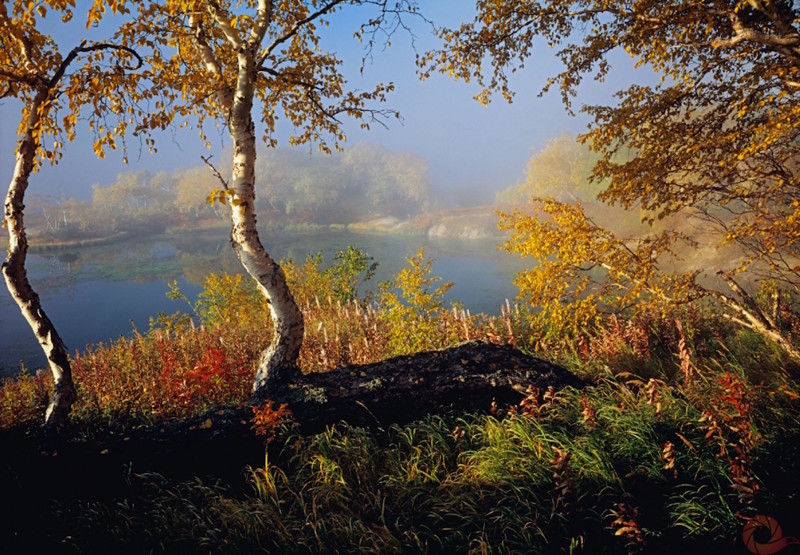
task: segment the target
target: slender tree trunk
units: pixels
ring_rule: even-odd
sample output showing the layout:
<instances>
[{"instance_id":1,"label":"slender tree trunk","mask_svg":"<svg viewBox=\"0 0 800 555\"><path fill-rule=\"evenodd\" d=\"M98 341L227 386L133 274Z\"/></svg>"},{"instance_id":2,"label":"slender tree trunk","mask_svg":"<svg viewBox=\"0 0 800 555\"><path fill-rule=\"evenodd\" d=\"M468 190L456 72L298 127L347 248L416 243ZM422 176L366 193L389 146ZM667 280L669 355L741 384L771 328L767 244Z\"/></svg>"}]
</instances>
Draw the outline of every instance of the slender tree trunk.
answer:
<instances>
[{"instance_id":1,"label":"slender tree trunk","mask_svg":"<svg viewBox=\"0 0 800 555\"><path fill-rule=\"evenodd\" d=\"M14 172L4 204L5 222L9 235L8 255L2 265L2 272L9 291L32 329L46 356L55 384L54 394L46 412L45 421L46 429L57 429L65 423L76 395L66 348L54 326L41 307L40 299L29 283L25 266L28 244L23 220L24 198L38 149L41 117L40 111L46 109L47 92L39 92L30 108L26 129L17 153Z\"/></svg>"},{"instance_id":2,"label":"slender tree trunk","mask_svg":"<svg viewBox=\"0 0 800 555\"><path fill-rule=\"evenodd\" d=\"M253 390L256 400L262 396L267 383L274 380L288 380L294 375L298 375L297 362L304 332L303 316L290 291L283 270L269 255L261 244L256 226L256 217L254 209L255 189L256 138L252 112L256 74L255 63L255 53L247 49L239 55L239 73L229 114L228 123L233 143L233 164L231 186L233 197L230 201L232 225L231 238L237 256L268 301L273 325L271 345L262 354L255 378Z\"/></svg>"},{"instance_id":3,"label":"slender tree trunk","mask_svg":"<svg viewBox=\"0 0 800 555\"><path fill-rule=\"evenodd\" d=\"M791 336L783 332L780 328L778 317L778 306L779 298L775 296L773 314L763 311L753 297L742 288L731 276L718 272L718 276L726 282L738 299L717 291L711 291L710 295L722 303L731 312L727 316L730 320L744 327L751 329L765 338L774 342L786 352L795 361L800 362L800 349L793 342Z\"/></svg>"}]
</instances>

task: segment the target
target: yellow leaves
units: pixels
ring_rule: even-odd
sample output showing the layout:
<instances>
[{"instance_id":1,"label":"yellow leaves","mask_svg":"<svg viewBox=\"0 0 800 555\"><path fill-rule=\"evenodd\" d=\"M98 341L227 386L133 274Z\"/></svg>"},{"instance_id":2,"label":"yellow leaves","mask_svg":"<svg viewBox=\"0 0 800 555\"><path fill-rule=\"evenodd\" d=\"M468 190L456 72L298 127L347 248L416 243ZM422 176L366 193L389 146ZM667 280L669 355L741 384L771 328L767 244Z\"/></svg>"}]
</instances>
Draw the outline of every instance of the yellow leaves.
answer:
<instances>
[{"instance_id":1,"label":"yellow leaves","mask_svg":"<svg viewBox=\"0 0 800 555\"><path fill-rule=\"evenodd\" d=\"M221 202L219 203L226 204L226 198L225 191L221 190L217 188L211 191L207 197L206 202L209 206L213 207L216 202Z\"/></svg>"},{"instance_id":2,"label":"yellow leaves","mask_svg":"<svg viewBox=\"0 0 800 555\"><path fill-rule=\"evenodd\" d=\"M85 25L87 30L94 25L98 24L101 20L105 11L105 7L102 1L95 1L93 5L90 9L87 15L87 19Z\"/></svg>"},{"instance_id":3,"label":"yellow leaves","mask_svg":"<svg viewBox=\"0 0 800 555\"><path fill-rule=\"evenodd\" d=\"M226 205L230 202L230 205L236 207L244 204L244 200L240 197L231 189L224 189L216 188L210 192L206 199L206 204L213 207L216 202Z\"/></svg>"},{"instance_id":4,"label":"yellow leaves","mask_svg":"<svg viewBox=\"0 0 800 555\"><path fill-rule=\"evenodd\" d=\"M534 318L548 328L577 333L592 323L603 312L642 311L684 296L692 281L657 271L656 262L662 255L668 253L675 237L670 233L642 237L634 241L623 241L594 223L579 204L568 204L545 198L534 200L536 211L532 214L517 212L509 214L501 213L498 226L503 230L512 231L512 235L503 247L508 251L537 259L534 265L516 276L515 283L519 288L521 297L540 309Z\"/></svg>"},{"instance_id":5,"label":"yellow leaves","mask_svg":"<svg viewBox=\"0 0 800 555\"><path fill-rule=\"evenodd\" d=\"M95 154L98 158L104 159L105 158L105 154L102 143L98 142L93 143L93 150Z\"/></svg>"},{"instance_id":6,"label":"yellow leaves","mask_svg":"<svg viewBox=\"0 0 800 555\"><path fill-rule=\"evenodd\" d=\"M87 14L86 28L88 29L95 25L99 24L106 12L108 6L113 14L127 14L129 11L126 4L129 0L93 0L93 3Z\"/></svg>"}]
</instances>

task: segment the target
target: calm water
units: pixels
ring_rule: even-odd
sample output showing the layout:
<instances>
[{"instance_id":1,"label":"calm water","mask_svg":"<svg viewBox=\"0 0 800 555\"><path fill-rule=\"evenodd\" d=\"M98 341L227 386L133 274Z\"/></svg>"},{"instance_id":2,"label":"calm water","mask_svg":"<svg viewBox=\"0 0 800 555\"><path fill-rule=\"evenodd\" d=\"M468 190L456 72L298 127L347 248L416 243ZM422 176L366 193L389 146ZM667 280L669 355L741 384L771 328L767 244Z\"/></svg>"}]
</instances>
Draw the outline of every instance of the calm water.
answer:
<instances>
[{"instance_id":1,"label":"calm water","mask_svg":"<svg viewBox=\"0 0 800 555\"><path fill-rule=\"evenodd\" d=\"M149 326L149 319L161 312L170 313L187 308L184 303L167 299L168 282L177 279L181 290L191 299L196 298L204 276L213 271L237 272L241 270L224 231L211 231L152 239L134 240L123 243L44 255L29 255L28 267L30 280L40 296L43 305L71 352L84 349L86 345L130 335L135 328L145 332ZM327 231L323 233L265 234L262 238L271 255L301 261L309 254L322 251L327 262L331 261L334 253L352 245L369 254L379 265L376 276L365 288L374 290L379 282L392 278L406 263L405 258L414 255L420 246L425 246L427 256L434 258L433 274L455 283L448 296L448 302L459 302L473 312L497 313L506 298L513 300L517 292L511 281L514 273L523 267L519 259L497 249L496 243L489 241L448 241ZM45 360L28 326L6 290L0 290L0 376L14 375L20 371L20 361L31 370L44 366Z\"/></svg>"}]
</instances>

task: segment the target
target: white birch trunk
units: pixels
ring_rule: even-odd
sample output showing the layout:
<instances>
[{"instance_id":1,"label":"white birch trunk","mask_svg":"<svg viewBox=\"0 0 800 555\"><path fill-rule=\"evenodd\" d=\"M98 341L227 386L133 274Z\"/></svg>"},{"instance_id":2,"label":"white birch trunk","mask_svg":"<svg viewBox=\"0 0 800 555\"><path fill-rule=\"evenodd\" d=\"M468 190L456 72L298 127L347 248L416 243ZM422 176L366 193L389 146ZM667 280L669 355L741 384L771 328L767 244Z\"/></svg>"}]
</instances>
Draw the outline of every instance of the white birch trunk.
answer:
<instances>
[{"instance_id":1,"label":"white birch trunk","mask_svg":"<svg viewBox=\"0 0 800 555\"><path fill-rule=\"evenodd\" d=\"M54 393L45 415L45 428L55 430L66 422L76 395L66 348L52 323L43 310L38 296L29 283L25 266L28 244L23 220L24 197L34 165L34 161L39 147L39 128L48 93L39 92L31 105L25 130L17 153L14 171L4 204L5 222L9 236L8 254L2 265L2 272L8 289L45 353L55 386Z\"/></svg>"},{"instance_id":2,"label":"white birch trunk","mask_svg":"<svg viewBox=\"0 0 800 555\"><path fill-rule=\"evenodd\" d=\"M727 276L718 271L719 276L726 282L733 292L740 300L717 291L710 291L709 295L722 303L732 313L726 315L728 319L744 327L751 329L765 338L774 342L779 346L794 360L800 362L800 350L794 343L790 335L781 330L777 318L777 304L774 309L774 316L764 312L750 294L745 291L731 276ZM778 302L777 295L774 302Z\"/></svg>"},{"instance_id":3,"label":"white birch trunk","mask_svg":"<svg viewBox=\"0 0 800 555\"><path fill-rule=\"evenodd\" d=\"M262 354L253 385L254 398L259 399L267 383L271 380L289 380L293 374L298 374L297 361L302 343L304 330L303 316L290 291L283 270L269 255L261 244L256 226L256 217L254 208L255 188L256 137L252 113L256 72L256 49L243 48L239 55L239 71L236 86L232 96L228 121L229 128L233 143L233 167L230 187L235 195L230 202L232 226L231 237L235 252L245 269L257 283L259 288L268 301L273 325L271 345Z\"/></svg>"}]
</instances>

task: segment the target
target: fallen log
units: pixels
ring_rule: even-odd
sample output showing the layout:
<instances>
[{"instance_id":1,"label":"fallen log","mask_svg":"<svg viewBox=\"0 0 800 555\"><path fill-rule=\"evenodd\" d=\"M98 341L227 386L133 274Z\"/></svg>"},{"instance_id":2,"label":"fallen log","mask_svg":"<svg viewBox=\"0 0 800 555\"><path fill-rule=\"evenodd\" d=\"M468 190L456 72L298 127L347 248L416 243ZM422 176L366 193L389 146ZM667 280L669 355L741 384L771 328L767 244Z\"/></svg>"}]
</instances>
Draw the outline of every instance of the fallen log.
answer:
<instances>
[{"instance_id":1,"label":"fallen log","mask_svg":"<svg viewBox=\"0 0 800 555\"><path fill-rule=\"evenodd\" d=\"M302 374L297 370L290 370L269 377L260 397L254 403L269 401L278 404L286 403L304 433L310 433L342 420L354 425L368 426L406 423L433 413L448 411L488 411L494 400L501 407L518 403L533 388L542 393L551 387L556 391L568 386L581 387L586 383L564 369L524 353L513 347L482 342L469 342L452 348L396 357L372 364L349 366L323 373Z\"/></svg>"}]
</instances>

